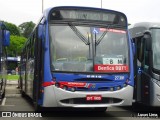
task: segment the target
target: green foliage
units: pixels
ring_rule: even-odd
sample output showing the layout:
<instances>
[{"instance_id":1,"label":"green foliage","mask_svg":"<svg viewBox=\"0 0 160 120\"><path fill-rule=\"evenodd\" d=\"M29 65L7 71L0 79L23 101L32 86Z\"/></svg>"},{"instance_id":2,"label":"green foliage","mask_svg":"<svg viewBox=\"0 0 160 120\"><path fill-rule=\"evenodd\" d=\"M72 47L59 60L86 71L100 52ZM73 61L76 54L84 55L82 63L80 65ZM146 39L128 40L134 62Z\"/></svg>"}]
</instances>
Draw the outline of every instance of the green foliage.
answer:
<instances>
[{"instance_id":1,"label":"green foliage","mask_svg":"<svg viewBox=\"0 0 160 120\"><path fill-rule=\"evenodd\" d=\"M29 37L32 31L35 26L35 22L34 24L31 20L30 22L25 22L21 24L18 26L22 35L23 36L27 38Z\"/></svg>"},{"instance_id":2,"label":"green foliage","mask_svg":"<svg viewBox=\"0 0 160 120\"><path fill-rule=\"evenodd\" d=\"M7 30L9 30L11 34L11 35L15 35L20 36L20 32L18 27L14 24L6 22L5 23Z\"/></svg>"},{"instance_id":3,"label":"green foliage","mask_svg":"<svg viewBox=\"0 0 160 120\"><path fill-rule=\"evenodd\" d=\"M7 48L8 56L16 56L20 55L22 47L23 47L25 42L26 42L26 38L24 37L12 35L10 37L10 46Z\"/></svg>"},{"instance_id":4,"label":"green foliage","mask_svg":"<svg viewBox=\"0 0 160 120\"><path fill-rule=\"evenodd\" d=\"M8 56L12 57L19 56L20 56L21 51L24 45L24 44L32 31L35 26L35 22L34 24L31 20L30 22L25 22L18 26L20 27L18 27L14 24L6 22L5 23L7 30L9 30L11 34L10 39L10 46L7 48Z\"/></svg>"},{"instance_id":5,"label":"green foliage","mask_svg":"<svg viewBox=\"0 0 160 120\"><path fill-rule=\"evenodd\" d=\"M19 75L8 75L7 78L7 80L18 80L19 79Z\"/></svg>"}]
</instances>

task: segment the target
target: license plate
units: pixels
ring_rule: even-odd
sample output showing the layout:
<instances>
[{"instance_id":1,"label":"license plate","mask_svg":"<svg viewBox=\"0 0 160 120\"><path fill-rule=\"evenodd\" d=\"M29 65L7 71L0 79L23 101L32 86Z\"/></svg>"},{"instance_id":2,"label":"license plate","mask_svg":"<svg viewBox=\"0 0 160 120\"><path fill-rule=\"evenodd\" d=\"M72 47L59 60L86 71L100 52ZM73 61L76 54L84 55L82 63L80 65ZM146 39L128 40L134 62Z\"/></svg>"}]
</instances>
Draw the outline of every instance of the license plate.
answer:
<instances>
[{"instance_id":1,"label":"license plate","mask_svg":"<svg viewBox=\"0 0 160 120\"><path fill-rule=\"evenodd\" d=\"M101 101L102 100L102 96L100 95L87 95L86 97L86 101Z\"/></svg>"}]
</instances>

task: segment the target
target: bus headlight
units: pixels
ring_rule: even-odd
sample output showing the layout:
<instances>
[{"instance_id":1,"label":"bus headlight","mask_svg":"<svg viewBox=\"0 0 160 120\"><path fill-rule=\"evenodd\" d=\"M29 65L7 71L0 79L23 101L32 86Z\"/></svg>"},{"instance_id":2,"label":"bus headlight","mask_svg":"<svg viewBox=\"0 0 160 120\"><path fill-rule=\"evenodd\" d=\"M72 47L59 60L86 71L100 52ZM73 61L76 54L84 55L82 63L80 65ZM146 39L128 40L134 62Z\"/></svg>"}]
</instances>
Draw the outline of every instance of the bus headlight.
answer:
<instances>
[{"instance_id":1,"label":"bus headlight","mask_svg":"<svg viewBox=\"0 0 160 120\"><path fill-rule=\"evenodd\" d=\"M110 91L114 91L114 88L112 87L111 86Z\"/></svg>"}]
</instances>

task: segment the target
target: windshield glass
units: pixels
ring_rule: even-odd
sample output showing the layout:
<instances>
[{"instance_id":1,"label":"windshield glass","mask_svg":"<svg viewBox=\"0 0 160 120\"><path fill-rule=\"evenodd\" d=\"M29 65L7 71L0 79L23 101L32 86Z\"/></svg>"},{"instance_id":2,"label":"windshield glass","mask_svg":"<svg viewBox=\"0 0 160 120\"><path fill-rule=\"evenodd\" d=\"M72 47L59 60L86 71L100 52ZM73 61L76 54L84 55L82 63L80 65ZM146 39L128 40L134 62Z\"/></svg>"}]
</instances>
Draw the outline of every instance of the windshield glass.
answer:
<instances>
[{"instance_id":1,"label":"windshield glass","mask_svg":"<svg viewBox=\"0 0 160 120\"><path fill-rule=\"evenodd\" d=\"M160 70L160 28L158 29L159 28L155 29L156 28L152 29L151 28L152 40L153 56L153 67L156 69Z\"/></svg>"},{"instance_id":2,"label":"windshield glass","mask_svg":"<svg viewBox=\"0 0 160 120\"><path fill-rule=\"evenodd\" d=\"M50 49L51 53L52 69L54 71L63 71L84 72L128 72L129 70L128 66L129 62L128 58L128 54L129 48L128 50L127 34L125 30L124 29L120 29L112 28L108 26L105 28L89 26L75 26L71 24L64 25L54 24L50 24L49 31L50 29Z\"/></svg>"}]
</instances>

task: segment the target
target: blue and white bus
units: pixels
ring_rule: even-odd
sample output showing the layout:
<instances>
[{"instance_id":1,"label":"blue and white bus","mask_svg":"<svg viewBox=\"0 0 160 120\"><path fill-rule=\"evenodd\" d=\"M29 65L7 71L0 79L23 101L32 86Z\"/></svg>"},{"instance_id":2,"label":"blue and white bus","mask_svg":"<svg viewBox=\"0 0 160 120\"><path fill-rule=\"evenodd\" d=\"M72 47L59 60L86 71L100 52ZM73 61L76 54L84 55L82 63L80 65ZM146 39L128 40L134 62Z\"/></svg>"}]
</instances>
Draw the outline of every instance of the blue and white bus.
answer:
<instances>
[{"instance_id":1,"label":"blue and white bus","mask_svg":"<svg viewBox=\"0 0 160 120\"><path fill-rule=\"evenodd\" d=\"M131 34L131 36L135 44L136 52L134 59L135 63L135 71L136 69L135 76L135 91L134 98L137 103L141 103L148 106L160 106L160 23L148 22L141 22L135 24L129 29Z\"/></svg>"},{"instance_id":2,"label":"blue and white bus","mask_svg":"<svg viewBox=\"0 0 160 120\"><path fill-rule=\"evenodd\" d=\"M4 98L5 96L5 90L7 75L7 71L6 67L7 69L6 62L7 64L6 60L7 62L6 58L7 58L6 46L9 46L10 36L10 32L6 30L6 27L3 22L0 21L0 99Z\"/></svg>"},{"instance_id":3,"label":"blue and white bus","mask_svg":"<svg viewBox=\"0 0 160 120\"><path fill-rule=\"evenodd\" d=\"M114 106L123 106L132 104L134 85L133 56L132 44L128 32L128 25L126 15L120 12L111 10L85 7L74 7L65 6L61 7L54 7L46 10L25 45L22 51L21 62L21 70L24 74L21 75L22 86L22 94L27 95L32 99L35 104L36 111L40 107L65 107L88 108L93 108L100 111L105 111L107 107Z\"/></svg>"},{"instance_id":4,"label":"blue and white bus","mask_svg":"<svg viewBox=\"0 0 160 120\"><path fill-rule=\"evenodd\" d=\"M7 74L19 74L16 72L19 72L15 69L18 69L20 61L21 56L20 58L20 56L14 57L12 57L8 56L7 59Z\"/></svg>"}]
</instances>

